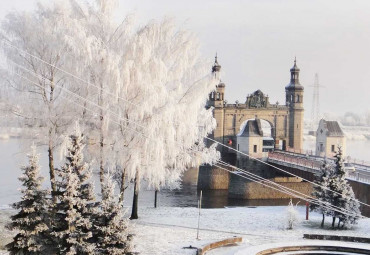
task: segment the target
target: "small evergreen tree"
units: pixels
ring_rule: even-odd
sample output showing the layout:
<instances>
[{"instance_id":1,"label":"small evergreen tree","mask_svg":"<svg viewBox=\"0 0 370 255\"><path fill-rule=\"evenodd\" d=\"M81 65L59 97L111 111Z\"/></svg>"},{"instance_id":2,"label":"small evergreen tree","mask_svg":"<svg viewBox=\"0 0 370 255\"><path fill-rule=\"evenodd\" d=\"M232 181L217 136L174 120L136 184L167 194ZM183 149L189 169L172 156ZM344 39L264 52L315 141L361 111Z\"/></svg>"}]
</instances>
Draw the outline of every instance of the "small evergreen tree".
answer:
<instances>
[{"instance_id":1,"label":"small evergreen tree","mask_svg":"<svg viewBox=\"0 0 370 255\"><path fill-rule=\"evenodd\" d=\"M94 240L97 244L97 254L118 255L131 254L131 249L130 245L132 236L128 232L128 219L124 218L124 213L122 210L122 202L117 202L114 193L115 186L110 175L105 177L106 181L102 188L102 200L100 204L99 216L95 226L94 236Z\"/></svg>"},{"instance_id":2,"label":"small evergreen tree","mask_svg":"<svg viewBox=\"0 0 370 255\"><path fill-rule=\"evenodd\" d=\"M83 160L83 137L77 124L74 136L71 134L67 150L66 163L61 170L57 170L58 180L57 184L58 188L58 201L55 205L54 230L55 241L57 245L57 254L90 254L94 251L95 245L90 240L92 236L92 222L94 211L93 196L93 186L89 182L91 174L87 164Z\"/></svg>"},{"instance_id":3,"label":"small evergreen tree","mask_svg":"<svg viewBox=\"0 0 370 255\"><path fill-rule=\"evenodd\" d=\"M315 183L319 185L314 185L313 188L312 196L318 199L319 201L317 204L311 203L310 208L311 211L315 211L322 214L322 220L321 225L322 229L324 227L325 217L327 215L331 215L333 214L332 210L328 209L327 206L331 201L331 195L329 190L328 192L330 178L332 178L333 171L333 167L325 160L323 165L321 166L320 170L315 176Z\"/></svg>"},{"instance_id":4,"label":"small evergreen tree","mask_svg":"<svg viewBox=\"0 0 370 255\"><path fill-rule=\"evenodd\" d=\"M330 179L329 184L330 189L336 192L331 192L331 201L332 205L336 206L344 210L344 212L333 211L333 219L332 226L334 229L335 223L335 219L338 218L338 228L340 227L340 223L342 223L341 228L344 228L346 224L356 224L360 216L359 203L355 198L352 188L349 184L346 179L346 173L344 168L342 151L341 147L338 147L338 150L335 156L335 166L333 178Z\"/></svg>"},{"instance_id":5,"label":"small evergreen tree","mask_svg":"<svg viewBox=\"0 0 370 255\"><path fill-rule=\"evenodd\" d=\"M39 158L36 152L36 148L32 145L32 152L28 155L29 161L29 166L23 167L23 175L19 179L22 183L24 189L21 191L23 195L21 201L13 204L13 208L19 210L17 214L11 217L12 221L8 227L12 229L18 229L19 233L14 238L12 242L7 245L8 251L12 254L44 254L46 243L45 243L48 227L45 222L46 222L48 206L49 202L47 198L48 191L42 189L42 185L43 177L40 176Z\"/></svg>"}]
</instances>

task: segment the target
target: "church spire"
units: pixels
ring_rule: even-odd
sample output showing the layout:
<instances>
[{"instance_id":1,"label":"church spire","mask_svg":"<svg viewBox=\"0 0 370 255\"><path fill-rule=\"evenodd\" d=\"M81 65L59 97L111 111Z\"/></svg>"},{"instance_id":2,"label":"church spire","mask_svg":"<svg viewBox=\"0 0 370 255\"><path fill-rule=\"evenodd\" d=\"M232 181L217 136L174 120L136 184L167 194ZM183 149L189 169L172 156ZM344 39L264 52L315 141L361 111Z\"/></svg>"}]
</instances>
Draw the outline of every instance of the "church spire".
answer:
<instances>
[{"instance_id":1,"label":"church spire","mask_svg":"<svg viewBox=\"0 0 370 255\"><path fill-rule=\"evenodd\" d=\"M295 56L294 62L294 66L290 69L291 76L290 83L289 82L288 87L294 87L301 86L299 80L299 76L300 70L297 65L297 61Z\"/></svg>"},{"instance_id":2,"label":"church spire","mask_svg":"<svg viewBox=\"0 0 370 255\"><path fill-rule=\"evenodd\" d=\"M217 52L216 52L214 65L212 67L212 72L215 76L216 77L220 76L216 73L219 73L221 68L221 64L220 66L218 62Z\"/></svg>"}]
</instances>

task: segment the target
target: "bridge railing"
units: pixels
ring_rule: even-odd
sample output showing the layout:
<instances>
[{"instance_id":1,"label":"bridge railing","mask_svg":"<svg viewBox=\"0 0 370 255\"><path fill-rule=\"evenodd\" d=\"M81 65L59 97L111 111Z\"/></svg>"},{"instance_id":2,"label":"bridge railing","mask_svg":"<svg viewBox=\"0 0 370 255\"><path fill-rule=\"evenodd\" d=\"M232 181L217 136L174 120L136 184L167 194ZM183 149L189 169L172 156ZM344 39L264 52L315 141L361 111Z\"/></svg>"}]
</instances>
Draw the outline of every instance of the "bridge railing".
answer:
<instances>
[{"instance_id":1,"label":"bridge railing","mask_svg":"<svg viewBox=\"0 0 370 255\"><path fill-rule=\"evenodd\" d=\"M277 152L269 152L269 158L282 162L286 162L294 165L301 166L317 170L322 166L323 162L318 160L307 158L294 156L289 154ZM365 173L356 171L354 172L348 172L347 175L347 179L363 182L368 183L370 183L370 173Z\"/></svg>"},{"instance_id":2,"label":"bridge railing","mask_svg":"<svg viewBox=\"0 0 370 255\"><path fill-rule=\"evenodd\" d=\"M355 165L364 166L362 167L370 168L370 162L363 160L361 160L353 158L347 158L346 161Z\"/></svg>"},{"instance_id":3,"label":"bridge railing","mask_svg":"<svg viewBox=\"0 0 370 255\"><path fill-rule=\"evenodd\" d=\"M269 158L271 158L280 161L291 163L297 165L314 169L320 169L322 162L316 160L308 159L310 158L298 157L292 156L288 154L280 153L269 152Z\"/></svg>"},{"instance_id":4,"label":"bridge railing","mask_svg":"<svg viewBox=\"0 0 370 255\"><path fill-rule=\"evenodd\" d=\"M299 156L307 156L311 158L316 158L322 161L323 157L314 155L314 154L313 150L299 150L287 147L285 151L281 150L275 150L277 151L288 154L298 155ZM355 159L357 158L346 157L345 159L346 161L355 165L361 166L365 168L369 168L370 170L370 161ZM328 158L328 160L332 160L334 158Z\"/></svg>"},{"instance_id":5,"label":"bridge railing","mask_svg":"<svg viewBox=\"0 0 370 255\"><path fill-rule=\"evenodd\" d=\"M348 179L362 182L369 183L370 183L370 174L368 174L357 172L350 172L352 173L348 173L347 176Z\"/></svg>"}]
</instances>

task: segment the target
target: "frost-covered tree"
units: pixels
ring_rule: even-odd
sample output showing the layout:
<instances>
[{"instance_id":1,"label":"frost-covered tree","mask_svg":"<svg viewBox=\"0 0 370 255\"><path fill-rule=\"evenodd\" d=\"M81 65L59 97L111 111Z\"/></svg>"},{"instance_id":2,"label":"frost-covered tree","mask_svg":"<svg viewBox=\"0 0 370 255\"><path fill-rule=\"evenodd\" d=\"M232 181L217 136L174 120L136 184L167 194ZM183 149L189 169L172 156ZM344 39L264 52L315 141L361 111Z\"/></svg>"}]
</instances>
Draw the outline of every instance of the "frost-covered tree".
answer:
<instances>
[{"instance_id":1,"label":"frost-covered tree","mask_svg":"<svg viewBox=\"0 0 370 255\"><path fill-rule=\"evenodd\" d=\"M209 134L216 125L211 109L205 109L206 100L216 84L209 71L209 65L199 57L199 44L194 34L183 29L178 29L173 21L168 19L158 22L153 21L133 32L130 15L119 24L114 17L118 0L97 0L91 4L87 3L81 4L73 1L59 1L55 8L41 8L34 16L35 23L29 23L42 31L35 33L32 46L39 46L37 53L47 61L57 64L75 74L88 80L89 84L64 76L60 80L47 74L58 74L60 70L55 68L44 70L45 66L40 66L42 77L35 80L49 86L40 93L46 99L51 99L49 92L53 91L52 103L48 100L40 101L40 108L45 103L49 112L43 115L50 117L45 125L55 125L57 118L69 120L64 114L57 114L59 107L70 109L70 104L61 101L57 103L54 96L63 93L56 84L61 84L87 99L82 101L90 113L82 112L86 127L90 127L89 140L94 147L90 150L96 153L92 156L97 159L100 171L100 182L104 183L104 170L108 164L116 164L123 173L121 179L135 180L135 201L137 201L139 189L142 179L150 187L158 190L162 187L176 187L185 169L198 163L211 163L219 157L214 147L208 148L202 139ZM59 138L63 126L52 126L50 140L50 148L54 148L56 143L54 138ZM55 187L52 163L50 168L53 191ZM125 186L121 180L121 195ZM53 163L51 155L49 162ZM136 203L132 208L138 208ZM52 49L56 50L53 55Z\"/></svg>"},{"instance_id":2,"label":"frost-covered tree","mask_svg":"<svg viewBox=\"0 0 370 255\"><path fill-rule=\"evenodd\" d=\"M40 2L34 12L10 12L2 24L1 35L2 43L8 67L6 79L10 86L18 92L17 99L14 103L15 113L23 119L22 128L29 126L33 136L39 144L47 145L52 196L56 191L54 153L56 147L60 144L62 135L80 111L75 112L77 108L66 102L65 96L71 97L61 87L77 91L76 87L65 73L61 72L60 68L70 71L76 66L67 41L72 34L80 35L79 31L69 29L77 27L72 25L77 17L68 4L59 1L43 5Z\"/></svg>"},{"instance_id":3,"label":"frost-covered tree","mask_svg":"<svg viewBox=\"0 0 370 255\"><path fill-rule=\"evenodd\" d=\"M13 204L14 209L18 210L18 213L11 217L12 222L8 227L12 229L16 229L19 231L11 243L6 246L10 254L41 254L45 252L48 227L46 223L48 216L48 208L49 202L47 197L48 191L42 189L42 183L43 179L40 175L39 159L34 146L33 145L31 154L28 155L29 161L29 165L22 168L24 174L19 179L24 187L21 191L23 195L21 201Z\"/></svg>"},{"instance_id":4,"label":"frost-covered tree","mask_svg":"<svg viewBox=\"0 0 370 255\"><path fill-rule=\"evenodd\" d=\"M76 125L75 133L70 138L67 149L66 162L62 168L57 170L58 179L57 183L58 191L58 200L54 207L54 213L53 224L54 230L53 235L55 236L54 240L57 246L57 254L91 254L96 246L90 240L92 236L92 221L95 217L95 208L93 202L93 188L90 182L90 178L91 172L87 165L83 160L83 151L84 145L82 140L83 136L80 131L78 125Z\"/></svg>"},{"instance_id":5,"label":"frost-covered tree","mask_svg":"<svg viewBox=\"0 0 370 255\"><path fill-rule=\"evenodd\" d=\"M212 162L218 155L213 147L208 149L203 142L204 136L208 135L216 125L212 115L212 109L205 110L205 104L209 93L214 87L215 82L209 71L209 67L199 56L198 41L191 32L177 28L173 20L165 19L159 22L151 22L139 30L129 45L125 55L123 81L120 95L131 103L123 102L119 105L122 116L129 120L122 124L122 142L117 144L123 152L120 160L130 179L135 179L132 219L137 218L137 204L140 185L143 179L148 187L158 190L162 187L176 187L184 171L198 161L202 163L206 161ZM137 134L139 131L143 136Z\"/></svg>"},{"instance_id":6,"label":"frost-covered tree","mask_svg":"<svg viewBox=\"0 0 370 255\"><path fill-rule=\"evenodd\" d=\"M124 213L122 209L123 204L122 202L118 202L114 193L115 186L110 175L106 175L103 187L102 199L99 205L99 211L97 219L94 225L93 241L97 243L96 252L98 254L117 255L126 254L130 254L131 250L131 235L129 233L129 224L128 219L124 217Z\"/></svg>"},{"instance_id":7,"label":"frost-covered tree","mask_svg":"<svg viewBox=\"0 0 370 255\"><path fill-rule=\"evenodd\" d=\"M335 156L335 165L334 172L332 177L329 181L329 189L335 192L330 192L331 196L330 200L332 205L341 208L344 212L333 211L333 218L332 227L334 227L335 219L338 218L338 228L340 227L340 223L342 223L341 229L343 228L348 224L356 224L360 216L359 203L355 198L352 188L345 178L346 178L346 172L344 168L342 150L339 145L337 152Z\"/></svg>"},{"instance_id":8,"label":"frost-covered tree","mask_svg":"<svg viewBox=\"0 0 370 255\"><path fill-rule=\"evenodd\" d=\"M314 185L313 188L312 196L319 200L318 203L312 203L310 206L311 211L315 211L322 214L322 219L321 226L323 229L324 225L325 217L327 215L333 216L333 211L327 208L329 207L326 206L330 205L331 199L331 194L329 190L328 192L330 179L332 178L333 172L333 166L331 165L325 160L323 165L321 167L319 172L315 175L315 179L314 182L318 185Z\"/></svg>"}]
</instances>

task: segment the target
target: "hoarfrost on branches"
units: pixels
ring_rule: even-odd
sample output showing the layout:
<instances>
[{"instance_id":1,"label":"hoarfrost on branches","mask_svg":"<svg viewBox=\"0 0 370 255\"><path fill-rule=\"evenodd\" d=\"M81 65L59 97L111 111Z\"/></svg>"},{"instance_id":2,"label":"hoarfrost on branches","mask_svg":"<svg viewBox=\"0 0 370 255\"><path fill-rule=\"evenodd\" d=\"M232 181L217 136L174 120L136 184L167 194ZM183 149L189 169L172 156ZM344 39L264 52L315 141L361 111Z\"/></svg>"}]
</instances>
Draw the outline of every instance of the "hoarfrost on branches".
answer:
<instances>
[{"instance_id":1,"label":"hoarfrost on branches","mask_svg":"<svg viewBox=\"0 0 370 255\"><path fill-rule=\"evenodd\" d=\"M291 198L286 212L287 213L286 218L287 225L287 229L291 230L292 229L293 229L296 224L298 220L298 212L296 208L297 207L293 205L292 199Z\"/></svg>"},{"instance_id":2,"label":"hoarfrost on branches","mask_svg":"<svg viewBox=\"0 0 370 255\"><path fill-rule=\"evenodd\" d=\"M96 246L89 241L92 236L92 220L94 217L95 210L93 202L94 197L93 192L93 188L90 182L91 175L90 169L83 159L83 136L80 131L79 127L76 123L75 133L70 136L70 140L67 147L66 163L62 168L57 170L58 179L57 183L58 191L57 202L54 206L53 211L53 231L54 239L59 253L64 254L91 254Z\"/></svg>"},{"instance_id":3,"label":"hoarfrost on branches","mask_svg":"<svg viewBox=\"0 0 370 255\"><path fill-rule=\"evenodd\" d=\"M32 145L32 152L28 155L29 161L29 165L22 168L24 174L19 179L24 187L21 191L23 195L21 201L13 204L13 208L19 210L18 213L11 217L12 222L8 227L12 229L15 228L20 232L15 236L13 240L7 247L11 254L40 254L45 250L48 227L46 223L48 216L48 206L49 202L47 198L48 191L42 189L42 185L43 177L40 176L39 161L39 157L36 152L36 148Z\"/></svg>"}]
</instances>

